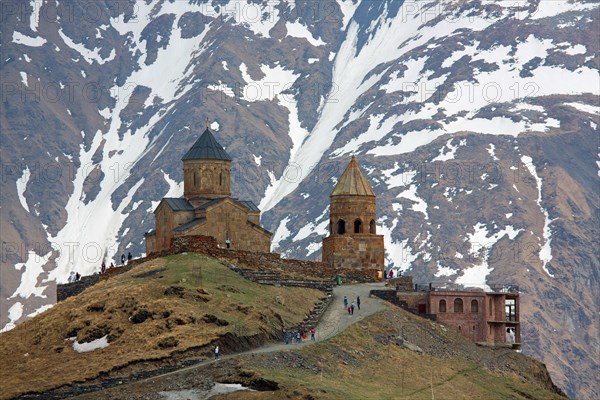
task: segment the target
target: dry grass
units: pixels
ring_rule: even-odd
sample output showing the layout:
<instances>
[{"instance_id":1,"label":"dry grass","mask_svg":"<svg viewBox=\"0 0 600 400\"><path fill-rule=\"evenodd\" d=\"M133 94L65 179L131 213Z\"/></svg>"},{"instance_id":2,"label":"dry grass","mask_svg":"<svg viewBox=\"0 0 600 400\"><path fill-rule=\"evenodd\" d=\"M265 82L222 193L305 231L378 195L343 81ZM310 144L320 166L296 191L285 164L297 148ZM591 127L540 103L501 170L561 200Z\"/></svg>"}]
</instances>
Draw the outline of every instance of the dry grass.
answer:
<instances>
[{"instance_id":1,"label":"dry grass","mask_svg":"<svg viewBox=\"0 0 600 400\"><path fill-rule=\"evenodd\" d=\"M123 274L101 282L79 295L68 299L38 316L1 335L0 356L3 361L0 373L2 385L1 398L8 398L25 392L46 390L74 382L81 382L135 361L166 358L173 352L206 345L228 332L245 335L273 332L282 326L299 322L322 294L316 290L262 286L246 280L213 259L193 254L184 254L153 260L142 264ZM78 342L86 342L105 336L109 339L109 347L85 353L75 352L69 337L76 336ZM130 318L145 315L150 317L140 323L133 323ZM217 321L207 321L202 318L206 315L215 316ZM169 341L177 346L163 348ZM165 294L166 289L173 288L170 294Z\"/></svg>"}]
</instances>

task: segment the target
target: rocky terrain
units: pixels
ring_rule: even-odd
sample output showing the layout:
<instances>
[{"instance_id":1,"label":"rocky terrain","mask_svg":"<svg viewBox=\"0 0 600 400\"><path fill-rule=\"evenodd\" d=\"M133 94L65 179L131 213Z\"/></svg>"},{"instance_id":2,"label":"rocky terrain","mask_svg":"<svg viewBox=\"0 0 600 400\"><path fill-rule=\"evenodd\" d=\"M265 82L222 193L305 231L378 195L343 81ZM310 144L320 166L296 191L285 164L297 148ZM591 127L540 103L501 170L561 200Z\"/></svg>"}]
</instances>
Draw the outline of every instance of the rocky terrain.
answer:
<instances>
[{"instance_id":1,"label":"rocky terrain","mask_svg":"<svg viewBox=\"0 0 600 400\"><path fill-rule=\"evenodd\" d=\"M68 3L36 0L7 3L2 8L2 106L0 110L2 153L0 190L2 238L0 318L5 331L53 304L53 284L65 281L71 271L93 274L105 257L109 262L130 251L137 257L144 252L143 233L154 227L152 211L162 197L182 194L181 157L203 130L206 116L217 138L233 158L233 195L256 201L264 212L262 223L274 232L274 249L291 258L319 259L321 238L328 233L328 195L351 155L355 154L378 196L378 232L385 235L388 265L411 273L421 284L433 281L477 285L511 283L521 286L523 351L544 361L557 384L573 397L591 399L600 397L597 383L599 351L597 316L599 283L599 180L598 28L600 19L597 2L559 0L415 2L411 1L161 0Z\"/></svg>"}]
</instances>

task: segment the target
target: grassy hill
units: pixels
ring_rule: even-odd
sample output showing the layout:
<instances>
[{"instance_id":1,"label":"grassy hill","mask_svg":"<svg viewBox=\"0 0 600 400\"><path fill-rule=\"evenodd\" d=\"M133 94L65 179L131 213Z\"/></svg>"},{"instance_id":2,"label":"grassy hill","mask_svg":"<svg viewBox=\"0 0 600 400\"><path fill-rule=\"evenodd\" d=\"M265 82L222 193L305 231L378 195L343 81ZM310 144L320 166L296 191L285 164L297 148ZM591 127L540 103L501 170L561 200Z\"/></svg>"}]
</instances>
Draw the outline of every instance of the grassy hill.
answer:
<instances>
[{"instance_id":1,"label":"grassy hill","mask_svg":"<svg viewBox=\"0 0 600 400\"><path fill-rule=\"evenodd\" d=\"M169 362L172 354L211 352L207 345L228 335L243 336L254 338L250 345L256 346L273 337L284 327L298 324L324 293L312 289L288 288L259 285L244 279L214 259L194 254L180 254L146 262L121 275L114 276L89 288L79 295L58 303L55 307L1 335L0 357L3 361L0 374L2 384L1 399L28 392L47 390L71 383L88 381L100 376L111 376L162 364L160 360ZM74 350L75 339L78 344L103 338L109 342L107 347L88 352L78 352Z\"/></svg>"},{"instance_id":2,"label":"grassy hill","mask_svg":"<svg viewBox=\"0 0 600 400\"><path fill-rule=\"evenodd\" d=\"M368 399L439 399L449 400L464 399L498 400L503 399L534 399L545 400L566 398L554 386L544 365L537 361L511 350L483 348L467 341L453 331L445 330L442 326L409 314L391 305L388 310L372 316L352 326L341 334L329 340L296 351L242 358L234 370L241 376L251 376L255 381L258 377L276 382L279 387L278 391L249 393L244 392L228 395L226 399L273 399L286 398L363 400ZM230 375L217 376L218 381L236 381Z\"/></svg>"}]
</instances>

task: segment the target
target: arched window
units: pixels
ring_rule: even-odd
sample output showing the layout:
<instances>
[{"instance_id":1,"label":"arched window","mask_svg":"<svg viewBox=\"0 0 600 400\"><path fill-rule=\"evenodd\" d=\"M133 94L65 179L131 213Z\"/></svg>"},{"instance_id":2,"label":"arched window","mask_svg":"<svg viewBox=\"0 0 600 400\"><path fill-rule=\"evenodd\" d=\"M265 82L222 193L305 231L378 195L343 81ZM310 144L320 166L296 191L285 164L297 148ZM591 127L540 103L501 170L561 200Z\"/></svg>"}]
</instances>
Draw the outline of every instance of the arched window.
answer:
<instances>
[{"instance_id":1,"label":"arched window","mask_svg":"<svg viewBox=\"0 0 600 400\"><path fill-rule=\"evenodd\" d=\"M340 219L337 224L337 233L339 234L343 234L346 232L345 225L345 221L342 219Z\"/></svg>"},{"instance_id":2,"label":"arched window","mask_svg":"<svg viewBox=\"0 0 600 400\"><path fill-rule=\"evenodd\" d=\"M197 185L197 175L195 171L193 174L193 186L196 187Z\"/></svg>"},{"instance_id":3,"label":"arched window","mask_svg":"<svg viewBox=\"0 0 600 400\"><path fill-rule=\"evenodd\" d=\"M219 186L222 186L222 173L219 173Z\"/></svg>"},{"instance_id":4,"label":"arched window","mask_svg":"<svg viewBox=\"0 0 600 400\"><path fill-rule=\"evenodd\" d=\"M356 219L354 223L354 233L361 233L362 231L362 223L360 219Z\"/></svg>"},{"instance_id":5,"label":"arched window","mask_svg":"<svg viewBox=\"0 0 600 400\"><path fill-rule=\"evenodd\" d=\"M461 332L462 330L461 326L459 324L458 329L458 331Z\"/></svg>"},{"instance_id":6,"label":"arched window","mask_svg":"<svg viewBox=\"0 0 600 400\"><path fill-rule=\"evenodd\" d=\"M439 312L446 312L446 301L444 300L440 300L439 302L439 306L438 308Z\"/></svg>"},{"instance_id":7,"label":"arched window","mask_svg":"<svg viewBox=\"0 0 600 400\"><path fill-rule=\"evenodd\" d=\"M493 312L492 310L493 302L492 304L492 300L490 297L489 302L489 316L492 316Z\"/></svg>"},{"instance_id":8,"label":"arched window","mask_svg":"<svg viewBox=\"0 0 600 400\"><path fill-rule=\"evenodd\" d=\"M454 312L457 313L462 313L463 311L463 300L460 298L456 298L454 301Z\"/></svg>"},{"instance_id":9,"label":"arched window","mask_svg":"<svg viewBox=\"0 0 600 400\"><path fill-rule=\"evenodd\" d=\"M478 301L474 299L474 300L471 301L471 312L478 312Z\"/></svg>"},{"instance_id":10,"label":"arched window","mask_svg":"<svg viewBox=\"0 0 600 400\"><path fill-rule=\"evenodd\" d=\"M372 220L370 222L370 232L371 234L375 234L376 232L376 227L375 222L376 221Z\"/></svg>"}]
</instances>

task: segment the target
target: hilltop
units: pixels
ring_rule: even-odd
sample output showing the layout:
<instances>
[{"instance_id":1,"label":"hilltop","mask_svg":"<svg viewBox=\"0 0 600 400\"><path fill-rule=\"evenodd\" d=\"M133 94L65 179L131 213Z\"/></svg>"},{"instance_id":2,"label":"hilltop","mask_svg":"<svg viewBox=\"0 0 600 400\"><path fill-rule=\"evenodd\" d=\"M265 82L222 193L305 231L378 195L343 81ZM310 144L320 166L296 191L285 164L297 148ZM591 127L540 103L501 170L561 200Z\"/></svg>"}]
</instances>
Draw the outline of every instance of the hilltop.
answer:
<instances>
[{"instance_id":1,"label":"hilltop","mask_svg":"<svg viewBox=\"0 0 600 400\"><path fill-rule=\"evenodd\" d=\"M503 398L554 399L563 398L542 363L510 350L481 348L440 324L417 317L379 299L365 296L374 284L337 287L334 292L334 299L318 327L319 342L289 347L281 344L281 329L299 324L325 293L313 289L259 285L243 278L214 258L188 253L149 260L120 275L115 275L58 304L44 313L3 334L0 355L5 362L0 373L4 399L31 392L26 398L62 398L94 389L82 398L163 398L159 392L208 389L216 382L239 383L260 391L233 393L226 398L289 398L358 399L389 397L430 398L432 392L439 398ZM349 318L338 306L343 294L360 293L363 300L363 312ZM220 344L226 356L215 365L210 359L214 343ZM80 353L73 350L93 341L96 350ZM110 388L118 380L126 384ZM151 378L150 370L160 374Z\"/></svg>"},{"instance_id":2,"label":"hilltop","mask_svg":"<svg viewBox=\"0 0 600 400\"><path fill-rule=\"evenodd\" d=\"M3 334L0 349L0 357L4 360L0 375L3 386L1 397L6 398L28 392L40 392L76 382L83 382L155 368L177 362L177 355L197 356L212 351L206 346L219 342L232 349L241 350L256 346L281 336L282 328L297 325L324 294L314 289L262 286L242 278L215 259L193 254L181 254L151 260L139 265L127 272L102 281L76 296L59 303L51 309ZM74 349L89 341L105 348L79 353Z\"/></svg>"}]
</instances>

